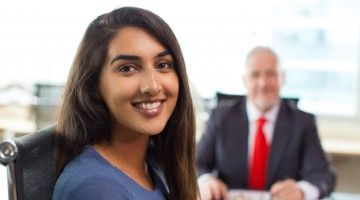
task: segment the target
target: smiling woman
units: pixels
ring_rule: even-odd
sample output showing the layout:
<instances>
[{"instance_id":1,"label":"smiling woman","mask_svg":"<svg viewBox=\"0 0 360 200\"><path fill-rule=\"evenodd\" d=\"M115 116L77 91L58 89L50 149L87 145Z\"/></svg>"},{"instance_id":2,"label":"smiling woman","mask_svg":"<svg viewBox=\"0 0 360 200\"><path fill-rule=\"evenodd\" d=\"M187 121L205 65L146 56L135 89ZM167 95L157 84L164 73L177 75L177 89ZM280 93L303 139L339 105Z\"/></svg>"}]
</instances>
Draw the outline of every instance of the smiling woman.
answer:
<instances>
[{"instance_id":1,"label":"smiling woman","mask_svg":"<svg viewBox=\"0 0 360 200\"><path fill-rule=\"evenodd\" d=\"M163 130L175 106L178 95L179 86L176 72L174 68L173 59L170 53L152 36L141 29L134 27L126 27L121 30L110 43L107 57L101 72L99 83L99 91L111 113L118 123L114 123L114 130L123 134L112 134L115 136L124 136L126 132L139 132L141 134L153 135L157 134Z\"/></svg>"},{"instance_id":2,"label":"smiling woman","mask_svg":"<svg viewBox=\"0 0 360 200\"><path fill-rule=\"evenodd\" d=\"M194 163L195 131L193 107L183 57L175 36L169 26L159 17L153 13L143 9L131 7L124 7L102 15L95 19L89 26L78 49L65 89L64 98L59 117L56 138L56 175L57 180L52 199L175 199L197 199L197 194Z\"/></svg>"}]
</instances>

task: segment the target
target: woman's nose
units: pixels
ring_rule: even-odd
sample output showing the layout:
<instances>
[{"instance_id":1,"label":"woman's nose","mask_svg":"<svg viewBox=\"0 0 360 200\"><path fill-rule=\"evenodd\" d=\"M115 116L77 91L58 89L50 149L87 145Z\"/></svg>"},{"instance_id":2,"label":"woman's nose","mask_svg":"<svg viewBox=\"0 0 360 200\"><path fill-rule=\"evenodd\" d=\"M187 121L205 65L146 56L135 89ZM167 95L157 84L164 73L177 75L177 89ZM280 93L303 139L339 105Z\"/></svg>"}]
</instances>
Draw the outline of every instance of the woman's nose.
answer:
<instances>
[{"instance_id":1,"label":"woman's nose","mask_svg":"<svg viewBox=\"0 0 360 200\"><path fill-rule=\"evenodd\" d=\"M142 77L141 84L141 92L147 96L154 96L158 94L161 90L161 84L156 70L149 70L148 72L144 71L144 76Z\"/></svg>"}]
</instances>

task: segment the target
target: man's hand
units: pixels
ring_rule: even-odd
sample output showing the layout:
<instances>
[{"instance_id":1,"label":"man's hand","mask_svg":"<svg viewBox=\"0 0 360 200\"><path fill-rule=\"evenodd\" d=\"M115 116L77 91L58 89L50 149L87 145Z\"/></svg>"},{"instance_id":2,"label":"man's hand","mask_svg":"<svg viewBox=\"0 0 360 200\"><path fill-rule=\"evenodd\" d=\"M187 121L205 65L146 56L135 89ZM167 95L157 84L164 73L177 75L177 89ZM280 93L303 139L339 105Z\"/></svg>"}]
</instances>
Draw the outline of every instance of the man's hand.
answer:
<instances>
[{"instance_id":1,"label":"man's hand","mask_svg":"<svg viewBox=\"0 0 360 200\"><path fill-rule=\"evenodd\" d=\"M287 180L280 181L273 184L270 190L272 197L272 199L277 200L302 200L304 197L304 195L301 189L297 186L296 182L292 179L285 179Z\"/></svg>"},{"instance_id":2,"label":"man's hand","mask_svg":"<svg viewBox=\"0 0 360 200\"><path fill-rule=\"evenodd\" d=\"M198 179L199 190L201 199L202 200L218 200L225 199L228 190L226 184L224 183L220 180L216 178L209 174L207 174L202 176Z\"/></svg>"}]
</instances>

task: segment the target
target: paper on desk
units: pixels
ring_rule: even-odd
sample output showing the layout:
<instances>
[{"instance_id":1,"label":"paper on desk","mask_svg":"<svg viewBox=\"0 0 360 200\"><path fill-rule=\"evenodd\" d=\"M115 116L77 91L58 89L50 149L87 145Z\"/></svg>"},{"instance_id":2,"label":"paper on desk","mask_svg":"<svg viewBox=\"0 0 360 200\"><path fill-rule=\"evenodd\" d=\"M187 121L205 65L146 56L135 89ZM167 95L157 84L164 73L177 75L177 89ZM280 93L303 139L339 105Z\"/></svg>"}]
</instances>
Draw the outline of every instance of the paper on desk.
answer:
<instances>
[{"instance_id":1,"label":"paper on desk","mask_svg":"<svg viewBox=\"0 0 360 200\"><path fill-rule=\"evenodd\" d=\"M269 192L264 191L246 190L242 190L238 189L240 190L229 190L228 195L226 200L270 200L271 198L271 196Z\"/></svg>"}]
</instances>

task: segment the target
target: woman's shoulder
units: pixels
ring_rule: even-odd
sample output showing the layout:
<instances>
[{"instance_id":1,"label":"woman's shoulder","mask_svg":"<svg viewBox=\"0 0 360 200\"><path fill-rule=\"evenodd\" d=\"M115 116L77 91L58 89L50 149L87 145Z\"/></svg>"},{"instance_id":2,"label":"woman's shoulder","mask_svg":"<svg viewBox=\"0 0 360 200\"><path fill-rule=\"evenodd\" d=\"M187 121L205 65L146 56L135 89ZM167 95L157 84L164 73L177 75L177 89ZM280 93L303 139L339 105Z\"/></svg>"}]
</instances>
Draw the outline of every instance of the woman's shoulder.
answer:
<instances>
[{"instance_id":1,"label":"woman's shoulder","mask_svg":"<svg viewBox=\"0 0 360 200\"><path fill-rule=\"evenodd\" d=\"M148 191L140 186L133 180L121 171L116 168L103 158L91 147L85 147L83 152L67 164L64 170L59 177L56 183L53 196L53 200L68 199L68 200L77 199L85 199L89 200L96 199L124 199L128 200L133 199L163 199L162 194L167 194L167 187L164 185L165 181L163 182L164 177L158 175L163 171L155 167L152 162L149 163L155 183L157 186L156 190L152 191Z\"/></svg>"},{"instance_id":2,"label":"woman's shoulder","mask_svg":"<svg viewBox=\"0 0 360 200\"><path fill-rule=\"evenodd\" d=\"M74 175L79 175L76 177L90 177L96 175L101 175L102 173L101 172L106 172L107 170L111 170L111 169L108 165L107 161L104 160L95 150L95 149L90 146L85 146L82 152L78 155L66 165L63 171L60 176L60 177L64 177L68 176L72 177ZM94 172L99 172L101 173L92 173Z\"/></svg>"},{"instance_id":3,"label":"woman's shoulder","mask_svg":"<svg viewBox=\"0 0 360 200\"><path fill-rule=\"evenodd\" d=\"M118 178L118 173L98 154L93 148L86 146L81 154L80 154L67 164L63 171L60 175L56 183L53 196L53 199L75 199L105 199L118 199L122 196L127 197L126 199L131 199L126 187L121 187L124 185L121 178ZM118 197L116 198L110 198L112 197Z\"/></svg>"},{"instance_id":4,"label":"woman's shoulder","mask_svg":"<svg viewBox=\"0 0 360 200\"><path fill-rule=\"evenodd\" d=\"M89 176L86 178L82 178L78 179L77 177L73 177L73 181L67 181L67 184L62 184L56 185L53 195L53 200L59 200L63 199L72 200L93 200L104 199L111 200L120 199L120 200L124 199L128 200L133 199L131 193L125 188L113 181L110 177L98 176Z\"/></svg>"}]
</instances>

